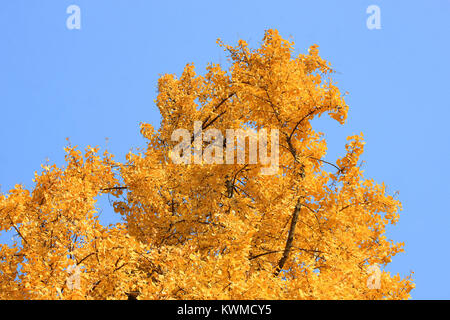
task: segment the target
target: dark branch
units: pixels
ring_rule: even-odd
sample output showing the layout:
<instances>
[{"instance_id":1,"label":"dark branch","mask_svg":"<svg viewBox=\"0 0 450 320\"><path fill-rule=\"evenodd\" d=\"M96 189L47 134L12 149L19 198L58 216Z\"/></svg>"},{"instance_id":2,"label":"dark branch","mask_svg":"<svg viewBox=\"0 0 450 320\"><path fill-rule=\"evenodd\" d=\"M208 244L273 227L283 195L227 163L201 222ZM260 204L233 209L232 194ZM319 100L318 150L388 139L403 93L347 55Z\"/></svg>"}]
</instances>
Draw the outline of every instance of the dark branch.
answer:
<instances>
[{"instance_id":1,"label":"dark branch","mask_svg":"<svg viewBox=\"0 0 450 320\"><path fill-rule=\"evenodd\" d=\"M252 260L265 255L281 252L281 250L273 250L275 251L270 251L266 252L253 256L249 257L249 260Z\"/></svg>"},{"instance_id":2,"label":"dark branch","mask_svg":"<svg viewBox=\"0 0 450 320\"><path fill-rule=\"evenodd\" d=\"M274 276L278 276L289 256L290 251L291 251L294 238L295 230L298 219L299 214L301 210L301 205L300 198L299 198L296 205L292 216L290 228L284 251L282 256L278 263L278 264L274 272Z\"/></svg>"},{"instance_id":3,"label":"dark branch","mask_svg":"<svg viewBox=\"0 0 450 320\"><path fill-rule=\"evenodd\" d=\"M121 186L119 187L115 187L105 188L99 189L102 191L120 190L124 190L129 188L125 186Z\"/></svg>"},{"instance_id":4,"label":"dark branch","mask_svg":"<svg viewBox=\"0 0 450 320\"><path fill-rule=\"evenodd\" d=\"M308 156L308 158L310 158L314 160L322 162L330 165L334 167L340 172L343 170L334 164L324 160L311 156Z\"/></svg>"}]
</instances>

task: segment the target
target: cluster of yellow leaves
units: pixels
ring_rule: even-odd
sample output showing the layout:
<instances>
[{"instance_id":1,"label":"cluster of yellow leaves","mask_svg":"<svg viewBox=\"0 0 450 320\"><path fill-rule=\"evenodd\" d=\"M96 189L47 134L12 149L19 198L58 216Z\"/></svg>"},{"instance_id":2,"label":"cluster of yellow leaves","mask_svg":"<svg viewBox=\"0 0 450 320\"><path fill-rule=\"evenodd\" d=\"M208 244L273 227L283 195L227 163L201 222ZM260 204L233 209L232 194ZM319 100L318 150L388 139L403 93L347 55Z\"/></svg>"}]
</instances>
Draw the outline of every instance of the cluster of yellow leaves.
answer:
<instances>
[{"instance_id":1,"label":"cluster of yellow leaves","mask_svg":"<svg viewBox=\"0 0 450 320\"><path fill-rule=\"evenodd\" d=\"M285 41L275 30L267 30L261 48L251 49L241 40L236 47L220 44L230 55L230 67L224 71L220 65L210 64L204 76L196 75L193 65L187 65L180 78L167 74L159 78L157 104L162 116L161 127L156 131L148 124L142 124L141 133L148 141L147 148L138 154L128 153L126 163L115 162L109 153L98 156L98 149L88 147L84 154L72 147L67 147L66 168L47 167L35 177L36 186L31 192L18 185L6 195L0 195L0 231L14 231L16 243L0 247L0 299L126 299L129 292L137 292L140 299L406 299L414 286L410 277L403 279L383 271L380 290L367 288L368 267L374 264L386 265L403 247L385 238L385 226L397 222L400 203L386 193L385 186L363 178L358 162L363 150L362 136L349 137L345 156L332 163L323 160L327 147L320 133L313 131L310 120L325 113L340 123L345 123L348 108L339 90L331 80L332 68L319 55L317 46L312 46L307 54L293 55L293 42ZM201 121L204 129L213 127L222 131L248 127L280 130L280 166L276 175L260 175L261 164L174 165L168 156L175 143L170 135L176 128L193 128L194 121ZM96 198L102 194L115 195L114 210L123 217L123 223L103 227L98 221ZM79 287L73 288L67 284L68 268L75 265L80 269Z\"/></svg>"}]
</instances>

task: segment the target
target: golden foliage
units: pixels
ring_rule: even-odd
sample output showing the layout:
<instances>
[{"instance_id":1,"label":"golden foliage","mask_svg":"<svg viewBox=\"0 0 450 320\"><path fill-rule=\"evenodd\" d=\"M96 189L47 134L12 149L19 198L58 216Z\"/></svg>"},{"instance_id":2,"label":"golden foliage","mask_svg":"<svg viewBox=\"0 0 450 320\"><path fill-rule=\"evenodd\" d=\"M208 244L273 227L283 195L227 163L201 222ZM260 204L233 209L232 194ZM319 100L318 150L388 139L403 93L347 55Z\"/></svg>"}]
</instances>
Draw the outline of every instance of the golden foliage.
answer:
<instances>
[{"instance_id":1,"label":"golden foliage","mask_svg":"<svg viewBox=\"0 0 450 320\"><path fill-rule=\"evenodd\" d=\"M0 299L126 299L128 293L138 294L138 299L406 299L414 286L410 277L403 279L383 271L380 289L368 289L368 268L374 264L386 265L403 247L385 238L385 226L397 222L400 203L387 193L384 186L364 178L358 163L364 144L361 136L349 137L345 155L332 164L322 160L328 148L320 133L312 130L311 119L326 114L343 125L348 109L342 95L331 79L332 69L319 55L317 46L312 46L307 54L293 55L293 42L283 40L275 30L267 30L260 49L250 49L244 40L234 47L218 42L230 56L229 68L225 70L219 65L210 64L204 76L196 75L193 64L187 65L180 78L166 74L159 78L157 103L162 117L160 129L155 131L150 124L142 124L141 133L148 140L147 149L138 154L128 153L126 163L115 162L109 153L98 156L98 149L88 147L84 153L71 146L66 148L67 165L63 168L47 167L35 177L35 187L31 192L18 185L0 198L0 231L14 231L17 235L15 244L0 246ZM254 128L278 129L280 133L280 166L276 175L260 175L261 164L174 165L168 158L173 145L171 134L176 128L192 128L195 120L220 130L246 127L251 123ZM102 194L115 195L114 210L123 217L123 223L107 226L99 224L95 200ZM80 269L79 287L70 287L67 282L71 265Z\"/></svg>"}]
</instances>

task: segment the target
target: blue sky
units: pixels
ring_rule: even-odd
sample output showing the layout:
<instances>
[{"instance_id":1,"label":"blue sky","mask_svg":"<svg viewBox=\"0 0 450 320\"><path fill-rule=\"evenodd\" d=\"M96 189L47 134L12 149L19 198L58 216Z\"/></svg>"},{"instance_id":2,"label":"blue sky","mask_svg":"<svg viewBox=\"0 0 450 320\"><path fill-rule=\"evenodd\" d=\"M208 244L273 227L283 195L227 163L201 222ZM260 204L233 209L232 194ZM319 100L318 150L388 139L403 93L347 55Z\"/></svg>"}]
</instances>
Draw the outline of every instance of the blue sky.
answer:
<instances>
[{"instance_id":1,"label":"blue sky","mask_svg":"<svg viewBox=\"0 0 450 320\"><path fill-rule=\"evenodd\" d=\"M121 160L131 147L144 146L138 125L141 121L159 125L159 114L154 102L158 76L165 73L180 73L186 63L193 62L201 73L208 62L226 62L226 57L215 41L219 37L226 43L235 44L238 39L244 39L255 47L259 45L265 29L276 28L285 37L292 37L296 44L296 51L305 53L310 44L319 44L321 56L330 61L338 73L334 76L343 91L348 91L349 116L345 127L323 118L315 122L317 128L324 132L329 143L328 161L344 154L345 136L364 132L366 144L364 157L366 176L387 184L391 192L399 190L403 208L399 224L389 230L389 238L405 242L405 252L395 257L387 269L405 276L413 269L416 286L411 296L416 299L450 299L450 218L448 211L450 195L448 163L450 159L448 121L450 114L449 84L450 58L450 0L408 1L325 1L190 1L98 0L94 1L80 0L3 0L0 6L0 180L2 191L6 192L18 182L31 187L33 174L47 158L59 165L63 164L65 138L69 136L72 144L106 147ZM381 30L369 30L366 26L366 8L373 4L381 8ZM66 28L67 8L72 3L81 8L81 30L70 30ZM101 199L102 221L106 223L116 221L105 199ZM7 241L5 234L0 240Z\"/></svg>"}]
</instances>

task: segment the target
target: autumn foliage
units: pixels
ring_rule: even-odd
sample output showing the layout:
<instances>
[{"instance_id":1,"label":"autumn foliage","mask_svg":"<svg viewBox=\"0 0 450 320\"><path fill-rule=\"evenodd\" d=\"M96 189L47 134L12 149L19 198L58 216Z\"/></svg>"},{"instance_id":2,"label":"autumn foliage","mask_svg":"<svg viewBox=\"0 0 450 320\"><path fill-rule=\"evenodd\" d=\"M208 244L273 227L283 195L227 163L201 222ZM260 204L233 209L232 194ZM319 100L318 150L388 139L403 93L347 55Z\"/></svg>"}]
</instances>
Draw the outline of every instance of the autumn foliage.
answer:
<instances>
[{"instance_id":1,"label":"autumn foliage","mask_svg":"<svg viewBox=\"0 0 450 320\"><path fill-rule=\"evenodd\" d=\"M209 64L204 75L197 75L192 64L188 64L179 78L174 75L163 75L158 82L157 105L163 118L158 131L148 124L141 124L141 132L147 142L146 148L137 153L129 152L124 163L119 163L108 153L89 147L83 152L70 145L66 148L66 163L65 167L43 166L42 172L35 174L35 187L30 191L19 185L0 197L0 231L15 233L15 244L0 244L0 299L126 299L131 295L144 299L406 299L414 286L410 277L405 278L382 271L380 289L372 289L367 286L368 268L375 264L386 266L396 254L402 251L402 244L389 241L384 234L386 226L397 222L401 203L386 193L386 187L363 177L359 159L365 146L361 134L349 137L343 156L332 163L324 160L327 147L321 133L312 129L311 120L325 114L344 125L349 109L331 77L333 73L329 63L320 57L317 46L312 46L307 54L294 55L293 43L280 37L277 31L267 30L260 48L251 50L244 40L234 47L219 42L230 58L226 69L216 64ZM204 128L215 128L222 131L235 128L279 129L279 169L275 175L261 175L262 164L173 164L168 156L176 143L170 138L176 128L192 128L194 121L201 121ZM107 193L114 203L114 211L123 218L122 223L104 226L99 221L96 199ZM68 286L68 268L79 267L79 286Z\"/></svg>"}]
</instances>

